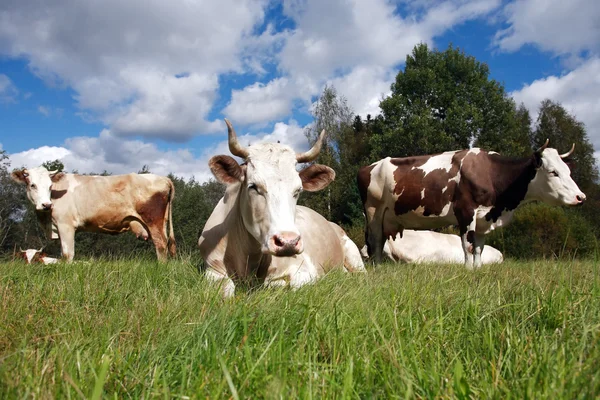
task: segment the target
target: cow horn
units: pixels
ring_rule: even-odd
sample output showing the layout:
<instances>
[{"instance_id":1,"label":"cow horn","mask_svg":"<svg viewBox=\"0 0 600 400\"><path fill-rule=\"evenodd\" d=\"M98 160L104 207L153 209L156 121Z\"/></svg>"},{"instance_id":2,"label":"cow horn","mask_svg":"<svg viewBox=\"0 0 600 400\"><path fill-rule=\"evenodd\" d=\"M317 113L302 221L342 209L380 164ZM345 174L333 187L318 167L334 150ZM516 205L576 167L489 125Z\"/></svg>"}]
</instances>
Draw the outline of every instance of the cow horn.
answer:
<instances>
[{"instance_id":1,"label":"cow horn","mask_svg":"<svg viewBox=\"0 0 600 400\"><path fill-rule=\"evenodd\" d=\"M575 147L575 142L574 144L573 142L572 147L569 152L565 153L560 155L560 157L564 159L565 158L569 157L574 151Z\"/></svg>"},{"instance_id":2,"label":"cow horn","mask_svg":"<svg viewBox=\"0 0 600 400\"><path fill-rule=\"evenodd\" d=\"M20 247L19 246L20 252L25 252L25 250L24 250Z\"/></svg>"},{"instance_id":3,"label":"cow horn","mask_svg":"<svg viewBox=\"0 0 600 400\"><path fill-rule=\"evenodd\" d=\"M300 163L309 162L313 160L317 157L321 150L323 141L325 134L325 130L323 129L317 140L311 149L306 152L302 153L296 153L296 160Z\"/></svg>"},{"instance_id":4,"label":"cow horn","mask_svg":"<svg viewBox=\"0 0 600 400\"><path fill-rule=\"evenodd\" d=\"M249 155L248 150L239 144L236 133L231 123L225 118L225 122L228 128L228 140L230 152L234 155L238 156L245 159Z\"/></svg>"},{"instance_id":5,"label":"cow horn","mask_svg":"<svg viewBox=\"0 0 600 400\"><path fill-rule=\"evenodd\" d=\"M48 170L49 175L53 175L57 173L58 173L58 168L57 170L49 171Z\"/></svg>"},{"instance_id":6,"label":"cow horn","mask_svg":"<svg viewBox=\"0 0 600 400\"><path fill-rule=\"evenodd\" d=\"M549 139L546 139L546 141L537 151L536 149L536 153L540 153L547 148L547 147L549 143Z\"/></svg>"}]
</instances>

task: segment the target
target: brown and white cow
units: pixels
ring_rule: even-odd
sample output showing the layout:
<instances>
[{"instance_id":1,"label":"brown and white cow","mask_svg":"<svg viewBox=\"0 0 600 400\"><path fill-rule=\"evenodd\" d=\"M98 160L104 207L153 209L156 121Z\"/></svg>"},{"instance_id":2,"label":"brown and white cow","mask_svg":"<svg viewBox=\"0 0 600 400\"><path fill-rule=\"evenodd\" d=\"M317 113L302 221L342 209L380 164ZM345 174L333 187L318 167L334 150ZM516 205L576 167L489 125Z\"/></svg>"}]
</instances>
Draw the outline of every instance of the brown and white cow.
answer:
<instances>
[{"instance_id":1,"label":"brown and white cow","mask_svg":"<svg viewBox=\"0 0 600 400\"><path fill-rule=\"evenodd\" d=\"M432 229L455 224L459 226L466 266L478 268L482 265L481 255L484 245L484 235L497 227L505 225L510 221L516 208L520 205L533 200L542 201L552 205L581 205L586 197L571 178L569 168L563 159L572 154L574 147L567 153L561 155L554 148L547 148L548 141L531 156L524 158L512 158L474 148L469 150L451 151L434 155L399 158L387 158L360 169L357 180L366 216L366 240L369 253L376 263L380 262L386 237L393 237L404 229ZM474 253L467 251L472 244Z\"/></svg>"},{"instance_id":2,"label":"brown and white cow","mask_svg":"<svg viewBox=\"0 0 600 400\"><path fill-rule=\"evenodd\" d=\"M461 238L453 234L448 234L426 230L417 230L403 229L402 238L398 232L395 237L391 237L386 240L383 250L383 255L392 262L403 263L417 263L450 264L463 263L465 258L462 247ZM503 256L501 252L492 246L485 245L481 254L482 264L493 264L503 262ZM369 257L366 244L361 250L361 254L365 259ZM469 251L473 252L473 247L470 245Z\"/></svg>"},{"instance_id":3,"label":"brown and white cow","mask_svg":"<svg viewBox=\"0 0 600 400\"><path fill-rule=\"evenodd\" d=\"M236 133L227 119L229 147L232 154L242 158L245 162L240 165L229 155L220 155L210 158L209 167L216 178L227 185L225 195L219 202L206 223L198 243L202 255L207 265L206 275L208 279L221 283L221 289L224 297L233 296L235 288L234 281L250 281L257 280L267 285L288 285L295 288L314 281L332 268L344 266L351 271L364 271L362 260L357 264L353 261L346 262L342 233L317 212L295 204L302 190L317 191L326 187L335 177L334 170L324 165L311 165L298 172L295 165L314 160L319 154L325 132L323 131L312 149L305 153L297 154L288 146L277 143L264 143L243 147L238 143Z\"/></svg>"},{"instance_id":4,"label":"brown and white cow","mask_svg":"<svg viewBox=\"0 0 600 400\"><path fill-rule=\"evenodd\" d=\"M71 262L74 256L74 236L76 231L116 234L131 230L140 238L153 240L159 261L166 261L168 251L174 257L176 248L171 215L174 187L170 179L152 174L135 174L108 176L89 176L50 171L43 167L17 170L12 173L13 179L27 186L27 197L35 205L37 217L49 239L60 238L63 258ZM169 235L167 239L167 221L169 225Z\"/></svg>"},{"instance_id":5,"label":"brown and white cow","mask_svg":"<svg viewBox=\"0 0 600 400\"><path fill-rule=\"evenodd\" d=\"M58 263L59 260L56 258L47 256L46 254L42 252L43 248L39 249L30 249L24 250L20 249L21 256L27 264L40 263L46 265Z\"/></svg>"}]
</instances>

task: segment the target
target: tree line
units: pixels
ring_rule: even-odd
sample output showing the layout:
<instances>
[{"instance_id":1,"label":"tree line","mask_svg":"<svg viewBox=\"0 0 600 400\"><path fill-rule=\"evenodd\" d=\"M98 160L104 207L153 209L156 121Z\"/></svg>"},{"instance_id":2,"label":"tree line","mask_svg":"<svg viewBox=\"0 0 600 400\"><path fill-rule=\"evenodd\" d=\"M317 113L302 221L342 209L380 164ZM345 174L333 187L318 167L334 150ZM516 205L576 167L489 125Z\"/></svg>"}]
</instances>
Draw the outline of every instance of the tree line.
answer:
<instances>
[{"instance_id":1,"label":"tree line","mask_svg":"<svg viewBox=\"0 0 600 400\"><path fill-rule=\"evenodd\" d=\"M400 157L429 154L475 146L516 157L529 156L549 138L550 145L565 153L574 142L577 149L569 161L573 178L589 198L584 206L574 209L551 207L541 204L531 204L521 207L516 213L512 224L491 234L486 241L504 252L505 256L521 258L589 256L595 254L600 233L600 191L598 169L584 124L557 102L547 99L541 102L537 119L533 121L527 107L517 104L507 93L502 83L491 79L488 65L452 46L441 52L419 43L407 57L404 69L399 71L391 88L391 95L380 101L380 114L363 118L354 112L332 86L327 86L312 108L313 122L304 132L309 142L314 143L319 132L325 128L327 135L322 151L316 162L331 166L336 172L336 179L325 191L302 194L299 203L308 206L344 227L360 247L364 241L364 219L355 176L359 168L386 157ZM45 244L48 253L59 255L59 243L48 243L37 225L33 208L26 199L25 190L10 179L10 166L6 153L1 152L0 161L0 249L6 256L20 246L38 248ZM173 218L176 239L181 254L197 255L196 242L205 222L224 191L224 186L214 181L203 183L170 175L176 189ZM113 236L77 233L76 248L78 257L97 256L153 255L153 247L128 234ZM62 168L60 161L48 162L49 170ZM138 173L150 172L146 166Z\"/></svg>"}]
</instances>

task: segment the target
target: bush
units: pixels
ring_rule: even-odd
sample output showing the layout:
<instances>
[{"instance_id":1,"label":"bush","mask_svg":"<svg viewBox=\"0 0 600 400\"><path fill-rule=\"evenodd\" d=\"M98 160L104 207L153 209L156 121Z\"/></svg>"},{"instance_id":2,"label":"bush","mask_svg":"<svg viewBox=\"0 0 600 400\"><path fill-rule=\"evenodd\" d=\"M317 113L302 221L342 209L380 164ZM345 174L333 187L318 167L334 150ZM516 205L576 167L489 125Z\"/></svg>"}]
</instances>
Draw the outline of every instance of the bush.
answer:
<instances>
[{"instance_id":1,"label":"bush","mask_svg":"<svg viewBox=\"0 0 600 400\"><path fill-rule=\"evenodd\" d=\"M597 247L597 240L594 233L592 224L582 216L580 210L555 207L540 203L528 204L517 210L511 223L505 228L496 230L487 236L486 243L495 247L502 251L505 257L510 257L523 259L542 258L571 258L577 256L584 257L593 255Z\"/></svg>"}]
</instances>

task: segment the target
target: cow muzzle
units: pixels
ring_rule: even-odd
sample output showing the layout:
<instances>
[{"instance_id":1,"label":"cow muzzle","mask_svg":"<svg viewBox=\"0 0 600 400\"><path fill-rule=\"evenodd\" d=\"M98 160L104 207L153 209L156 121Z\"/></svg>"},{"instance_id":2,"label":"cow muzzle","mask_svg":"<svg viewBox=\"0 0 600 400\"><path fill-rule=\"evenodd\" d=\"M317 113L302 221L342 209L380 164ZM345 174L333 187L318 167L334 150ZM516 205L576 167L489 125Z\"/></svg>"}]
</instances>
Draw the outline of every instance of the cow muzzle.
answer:
<instances>
[{"instance_id":1,"label":"cow muzzle","mask_svg":"<svg viewBox=\"0 0 600 400\"><path fill-rule=\"evenodd\" d=\"M51 211L53 207L53 204L50 202L46 203L42 203L37 209L39 211Z\"/></svg>"},{"instance_id":2,"label":"cow muzzle","mask_svg":"<svg viewBox=\"0 0 600 400\"><path fill-rule=\"evenodd\" d=\"M580 193L582 194L577 195L575 200L574 205L582 206L586 199L586 195L584 193Z\"/></svg>"},{"instance_id":3,"label":"cow muzzle","mask_svg":"<svg viewBox=\"0 0 600 400\"><path fill-rule=\"evenodd\" d=\"M301 253L303 250L303 244L301 236L295 232L281 232L274 235L269 239L268 246L269 253L276 256L292 256Z\"/></svg>"}]
</instances>

